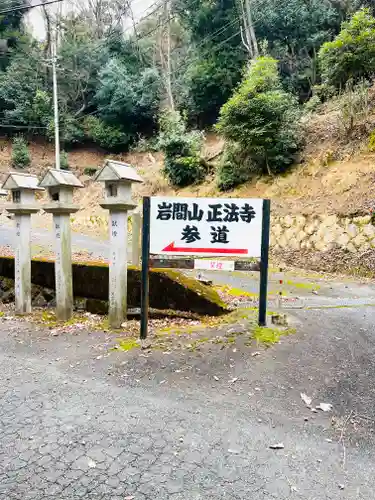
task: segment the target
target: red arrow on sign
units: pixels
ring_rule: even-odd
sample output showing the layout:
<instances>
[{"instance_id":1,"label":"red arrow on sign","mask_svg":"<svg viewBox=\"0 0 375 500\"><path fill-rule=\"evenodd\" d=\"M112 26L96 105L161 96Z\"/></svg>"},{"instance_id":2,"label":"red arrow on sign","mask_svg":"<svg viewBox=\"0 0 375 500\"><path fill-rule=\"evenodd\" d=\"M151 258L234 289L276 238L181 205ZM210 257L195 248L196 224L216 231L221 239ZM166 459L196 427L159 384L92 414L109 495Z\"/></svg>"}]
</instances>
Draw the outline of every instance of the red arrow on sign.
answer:
<instances>
[{"instance_id":1,"label":"red arrow on sign","mask_svg":"<svg viewBox=\"0 0 375 500\"><path fill-rule=\"evenodd\" d=\"M205 253L228 254L239 254L248 255L248 249L242 249L220 248L204 248L182 247L176 247L174 242L173 242L163 249L163 252L173 252L177 253L182 252L189 252L193 254L200 253Z\"/></svg>"}]
</instances>

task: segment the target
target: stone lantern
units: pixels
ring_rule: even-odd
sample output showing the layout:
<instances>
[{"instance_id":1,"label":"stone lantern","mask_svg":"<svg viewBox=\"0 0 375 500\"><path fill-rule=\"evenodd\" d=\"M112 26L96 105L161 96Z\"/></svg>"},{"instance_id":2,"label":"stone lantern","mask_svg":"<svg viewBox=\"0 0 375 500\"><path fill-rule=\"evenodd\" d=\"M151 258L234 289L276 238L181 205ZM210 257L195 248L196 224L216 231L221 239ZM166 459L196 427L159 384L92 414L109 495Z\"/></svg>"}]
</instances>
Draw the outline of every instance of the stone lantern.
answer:
<instances>
[{"instance_id":1,"label":"stone lantern","mask_svg":"<svg viewBox=\"0 0 375 500\"><path fill-rule=\"evenodd\" d=\"M109 210L110 259L109 278L109 321L112 328L120 328L127 315L127 264L128 234L128 212L132 210L137 206L132 199L132 183L143 183L142 178L138 175L134 168L127 164L111 160L107 160L104 166L98 173L94 179L99 182L104 182L104 201L100 204L102 208Z\"/></svg>"},{"instance_id":2,"label":"stone lantern","mask_svg":"<svg viewBox=\"0 0 375 500\"><path fill-rule=\"evenodd\" d=\"M10 191L12 196L12 203L6 206L7 211L15 216L16 233L15 246L15 308L17 314L31 313L31 243L30 239L31 227L31 214L37 213L41 208L36 201L35 193L44 189L38 186L38 180L36 176L24 173L10 173L4 183L3 188Z\"/></svg>"},{"instance_id":3,"label":"stone lantern","mask_svg":"<svg viewBox=\"0 0 375 500\"><path fill-rule=\"evenodd\" d=\"M73 202L73 193L76 188L84 188L83 184L78 180L74 174L68 171L54 169L50 169L39 184L42 187L48 189L49 201L43 208L47 213L52 213L55 233L56 243L55 274L56 290L56 314L58 319L64 321L69 320L73 313L73 293L72 270L71 233L70 218L70 214L75 213L80 209Z\"/></svg>"}]
</instances>

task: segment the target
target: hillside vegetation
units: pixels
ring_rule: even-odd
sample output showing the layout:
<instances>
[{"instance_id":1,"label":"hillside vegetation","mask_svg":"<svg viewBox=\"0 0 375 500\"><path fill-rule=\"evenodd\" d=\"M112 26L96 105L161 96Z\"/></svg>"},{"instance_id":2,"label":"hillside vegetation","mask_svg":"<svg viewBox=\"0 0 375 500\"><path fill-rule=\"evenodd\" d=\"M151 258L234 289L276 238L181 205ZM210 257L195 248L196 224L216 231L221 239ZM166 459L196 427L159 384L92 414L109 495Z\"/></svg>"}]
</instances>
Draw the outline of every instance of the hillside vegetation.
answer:
<instances>
[{"instance_id":1,"label":"hillside vegetation","mask_svg":"<svg viewBox=\"0 0 375 500\"><path fill-rule=\"evenodd\" d=\"M371 0L241 0L166 0L158 4L129 31L123 30L124 22L133 20L130 5L110 0L93 0L88 7L81 6L57 17L46 6L43 10L47 31L46 39L40 43L27 31L21 10L0 16L0 35L7 48L0 52L0 123L3 134L0 168L4 173L11 168L27 169L38 174L54 165L53 144L54 133L51 64L54 28L59 25L58 66L60 133L63 150L60 167L73 170L83 177L89 188L81 201L85 210L97 210L98 187L92 184L91 177L105 157L111 156L135 164L146 181L137 194L176 193L211 195L227 192L237 196L266 196L274 198L274 210L310 213L323 211L350 212L371 210L373 196L372 159L375 149L374 90L372 81L375 73L375 3ZM17 8L21 1L10 0Z\"/></svg>"}]
</instances>

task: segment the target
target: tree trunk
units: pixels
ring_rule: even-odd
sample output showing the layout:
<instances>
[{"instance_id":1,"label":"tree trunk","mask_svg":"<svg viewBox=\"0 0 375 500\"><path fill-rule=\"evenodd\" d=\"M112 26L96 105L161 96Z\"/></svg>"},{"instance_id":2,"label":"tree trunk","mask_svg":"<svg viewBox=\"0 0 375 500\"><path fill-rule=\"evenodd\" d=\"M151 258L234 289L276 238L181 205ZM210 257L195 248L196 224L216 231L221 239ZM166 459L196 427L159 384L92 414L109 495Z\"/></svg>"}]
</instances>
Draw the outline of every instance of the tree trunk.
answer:
<instances>
[{"instance_id":1,"label":"tree trunk","mask_svg":"<svg viewBox=\"0 0 375 500\"><path fill-rule=\"evenodd\" d=\"M248 52L251 59L258 57L259 53L259 50L253 23L251 11L251 0L239 0L240 11L241 31L241 36L243 44Z\"/></svg>"},{"instance_id":2,"label":"tree trunk","mask_svg":"<svg viewBox=\"0 0 375 500\"><path fill-rule=\"evenodd\" d=\"M43 14L45 20L46 32L46 38L44 50L44 59L47 60L51 58L51 21L49 13L47 8L43 4L42 8ZM50 69L47 64L46 67L46 81L50 81ZM44 4L46 0L43 0Z\"/></svg>"},{"instance_id":3,"label":"tree trunk","mask_svg":"<svg viewBox=\"0 0 375 500\"><path fill-rule=\"evenodd\" d=\"M175 109L174 102L172 87L172 75L171 52L171 24L170 26L171 20L171 1L169 0L166 5L167 9L167 14L168 18L167 25L167 90L170 107L173 111Z\"/></svg>"},{"instance_id":4,"label":"tree trunk","mask_svg":"<svg viewBox=\"0 0 375 500\"><path fill-rule=\"evenodd\" d=\"M267 171L269 176L271 177L275 177L274 176L271 170L269 165L268 158L267 150L265 148L264 150L265 158Z\"/></svg>"},{"instance_id":5,"label":"tree trunk","mask_svg":"<svg viewBox=\"0 0 375 500\"><path fill-rule=\"evenodd\" d=\"M167 0L165 4L164 15L166 23L161 23L160 46L159 46L161 66L168 104L169 108L173 111L175 109L172 85L172 75L171 52L171 31L170 27L171 17L171 5L170 0ZM164 44L166 41L166 50L164 53ZM168 26L165 34L164 26Z\"/></svg>"}]
</instances>

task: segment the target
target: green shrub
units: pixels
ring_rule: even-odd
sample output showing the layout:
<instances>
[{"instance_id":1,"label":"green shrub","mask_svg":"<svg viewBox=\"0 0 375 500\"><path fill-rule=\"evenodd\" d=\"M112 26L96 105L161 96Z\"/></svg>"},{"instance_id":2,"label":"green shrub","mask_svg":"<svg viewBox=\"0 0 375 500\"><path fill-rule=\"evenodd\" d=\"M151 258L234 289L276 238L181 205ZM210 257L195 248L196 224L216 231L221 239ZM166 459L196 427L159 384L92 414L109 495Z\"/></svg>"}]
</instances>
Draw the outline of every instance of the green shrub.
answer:
<instances>
[{"instance_id":1,"label":"green shrub","mask_svg":"<svg viewBox=\"0 0 375 500\"><path fill-rule=\"evenodd\" d=\"M315 95L319 98L321 102L325 102L330 99L334 97L337 93L337 90L332 85L324 84L318 84L320 85L316 85L313 87L314 95Z\"/></svg>"},{"instance_id":2,"label":"green shrub","mask_svg":"<svg viewBox=\"0 0 375 500\"><path fill-rule=\"evenodd\" d=\"M217 185L220 191L228 191L249 180L257 171L257 167L252 164L251 159L245 155L241 153L240 148L234 144L227 144L217 171Z\"/></svg>"},{"instance_id":3,"label":"green shrub","mask_svg":"<svg viewBox=\"0 0 375 500\"><path fill-rule=\"evenodd\" d=\"M337 98L336 100L339 112L339 122L344 134L349 136L358 125L363 125L366 129L366 124L368 120L369 108L369 86L367 82L363 81L354 86L351 80L346 83L345 90Z\"/></svg>"},{"instance_id":4,"label":"green shrub","mask_svg":"<svg viewBox=\"0 0 375 500\"><path fill-rule=\"evenodd\" d=\"M61 143L67 146L84 142L85 138L84 130L81 122L72 116L68 114L64 114L60 116L59 130ZM47 125L47 136L50 141L54 141L55 133L55 127L54 120L55 119L51 118Z\"/></svg>"},{"instance_id":5,"label":"green shrub","mask_svg":"<svg viewBox=\"0 0 375 500\"><path fill-rule=\"evenodd\" d=\"M339 34L333 41L325 43L321 48L319 52L319 60L322 72L322 78L324 83L335 87L336 89L343 88L349 80L357 81L364 78L371 78L375 72L375 19L371 14L369 9L362 9L354 14L350 20L342 24L342 28Z\"/></svg>"},{"instance_id":6,"label":"green shrub","mask_svg":"<svg viewBox=\"0 0 375 500\"><path fill-rule=\"evenodd\" d=\"M32 104L32 114L34 122L43 126L48 126L51 120L53 121L53 108L51 104L51 97L47 91L41 90L40 89L36 91Z\"/></svg>"},{"instance_id":7,"label":"green shrub","mask_svg":"<svg viewBox=\"0 0 375 500\"><path fill-rule=\"evenodd\" d=\"M204 161L198 156L175 156L171 158L166 158L164 166L164 172L168 179L174 186L183 187L202 181L206 175L208 169Z\"/></svg>"},{"instance_id":8,"label":"green shrub","mask_svg":"<svg viewBox=\"0 0 375 500\"><path fill-rule=\"evenodd\" d=\"M122 149L126 149L129 145L130 137L120 129L120 127L108 125L98 118L93 116L88 116L83 123L87 138L94 142L104 149L110 151L119 151Z\"/></svg>"},{"instance_id":9,"label":"green shrub","mask_svg":"<svg viewBox=\"0 0 375 500\"><path fill-rule=\"evenodd\" d=\"M373 131L372 131L369 137L368 146L369 151L371 152L375 152L375 130Z\"/></svg>"},{"instance_id":10,"label":"green shrub","mask_svg":"<svg viewBox=\"0 0 375 500\"><path fill-rule=\"evenodd\" d=\"M253 166L256 172L273 174L283 171L293 163L295 154L298 149L298 136L297 125L299 121L299 112L296 100L293 96L282 89L277 67L277 61L269 57L259 57L251 65L248 72L240 86L226 104L221 109L217 130L230 142L237 144L240 152Z\"/></svg>"},{"instance_id":11,"label":"green shrub","mask_svg":"<svg viewBox=\"0 0 375 500\"><path fill-rule=\"evenodd\" d=\"M129 147L131 152L140 153L145 153L154 152L158 151L157 137L147 138L143 136L138 136L137 140L136 141L133 146Z\"/></svg>"},{"instance_id":12,"label":"green shrub","mask_svg":"<svg viewBox=\"0 0 375 500\"><path fill-rule=\"evenodd\" d=\"M60 138L63 144L68 145L79 144L85 141L85 135L84 130L82 125L82 121L77 120L77 119L70 115L65 115L61 121L60 130Z\"/></svg>"},{"instance_id":13,"label":"green shrub","mask_svg":"<svg viewBox=\"0 0 375 500\"><path fill-rule=\"evenodd\" d=\"M83 172L85 174L83 175L87 175L91 177L92 177L97 173L98 169L95 167L86 167Z\"/></svg>"},{"instance_id":14,"label":"green shrub","mask_svg":"<svg viewBox=\"0 0 375 500\"><path fill-rule=\"evenodd\" d=\"M188 132L186 128L186 124L180 113L172 111L168 111L160 116L160 130L158 142L158 148L165 153L164 170L164 174L172 185L179 187L186 186L203 180L208 170L207 166L200 156L203 137L202 133L196 131Z\"/></svg>"},{"instance_id":15,"label":"green shrub","mask_svg":"<svg viewBox=\"0 0 375 500\"><path fill-rule=\"evenodd\" d=\"M18 168L24 168L31 164L31 160L27 144L25 140L22 136L18 136L13 139L12 158L12 166Z\"/></svg>"},{"instance_id":16,"label":"green shrub","mask_svg":"<svg viewBox=\"0 0 375 500\"><path fill-rule=\"evenodd\" d=\"M63 170L70 170L70 168L68 156L67 152L63 151L62 151L60 155L60 168Z\"/></svg>"},{"instance_id":17,"label":"green shrub","mask_svg":"<svg viewBox=\"0 0 375 500\"><path fill-rule=\"evenodd\" d=\"M187 110L189 117L189 121L200 127L211 126L216 122L220 108L225 103L232 93L232 90L241 79L241 68L244 61L238 56L240 53L237 49L234 54L228 54L222 60L218 60L217 55L213 57L208 55L200 60L194 61L187 69L183 78L183 88L186 89L186 95L182 95L183 107Z\"/></svg>"},{"instance_id":18,"label":"green shrub","mask_svg":"<svg viewBox=\"0 0 375 500\"><path fill-rule=\"evenodd\" d=\"M322 102L319 96L315 94L305 103L303 107L305 113L311 113L316 111L322 103Z\"/></svg>"}]
</instances>

